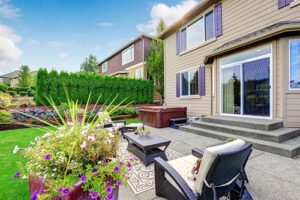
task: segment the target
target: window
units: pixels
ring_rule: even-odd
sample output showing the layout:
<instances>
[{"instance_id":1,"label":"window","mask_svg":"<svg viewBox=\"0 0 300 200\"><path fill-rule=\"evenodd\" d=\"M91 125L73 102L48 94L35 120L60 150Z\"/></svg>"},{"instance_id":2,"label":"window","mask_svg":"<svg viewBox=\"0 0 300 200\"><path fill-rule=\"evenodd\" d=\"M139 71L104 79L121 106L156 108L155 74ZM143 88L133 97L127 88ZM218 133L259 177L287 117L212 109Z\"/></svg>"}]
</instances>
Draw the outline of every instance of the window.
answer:
<instances>
[{"instance_id":1,"label":"window","mask_svg":"<svg viewBox=\"0 0 300 200\"><path fill-rule=\"evenodd\" d=\"M107 61L103 63L102 66L102 73L106 72L107 70L108 72L108 62Z\"/></svg>"},{"instance_id":2,"label":"window","mask_svg":"<svg viewBox=\"0 0 300 200\"><path fill-rule=\"evenodd\" d=\"M134 45L132 45L132 46L122 52L122 65L124 65L134 60Z\"/></svg>"},{"instance_id":3,"label":"window","mask_svg":"<svg viewBox=\"0 0 300 200\"><path fill-rule=\"evenodd\" d=\"M181 96L187 96L198 95L198 75L198 68L190 70L189 71L183 72L180 74L181 80Z\"/></svg>"},{"instance_id":4,"label":"window","mask_svg":"<svg viewBox=\"0 0 300 200\"><path fill-rule=\"evenodd\" d=\"M293 90L300 90L300 39L298 40L290 40L289 48L290 52L290 73L289 77L290 83L290 89Z\"/></svg>"},{"instance_id":5,"label":"window","mask_svg":"<svg viewBox=\"0 0 300 200\"><path fill-rule=\"evenodd\" d=\"M135 72L135 78L138 79L143 79L143 68L139 68L141 69L137 69Z\"/></svg>"},{"instance_id":6,"label":"window","mask_svg":"<svg viewBox=\"0 0 300 200\"><path fill-rule=\"evenodd\" d=\"M181 51L183 51L187 49L190 49L202 43L215 37L214 20L214 15L213 11L209 12L192 23L188 25L181 30Z\"/></svg>"}]
</instances>

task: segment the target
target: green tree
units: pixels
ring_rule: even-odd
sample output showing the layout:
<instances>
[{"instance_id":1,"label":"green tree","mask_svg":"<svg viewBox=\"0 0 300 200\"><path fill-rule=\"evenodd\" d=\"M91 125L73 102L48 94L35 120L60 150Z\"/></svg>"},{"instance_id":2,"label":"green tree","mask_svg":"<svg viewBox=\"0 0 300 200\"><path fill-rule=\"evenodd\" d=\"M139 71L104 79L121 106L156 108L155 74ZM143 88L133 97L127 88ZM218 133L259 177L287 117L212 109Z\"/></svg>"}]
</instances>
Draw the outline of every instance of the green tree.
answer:
<instances>
[{"instance_id":1,"label":"green tree","mask_svg":"<svg viewBox=\"0 0 300 200\"><path fill-rule=\"evenodd\" d=\"M19 81L18 86L21 87L30 87L31 83L32 83L32 79L29 66L25 65L22 65L20 69L19 77Z\"/></svg>"},{"instance_id":2,"label":"green tree","mask_svg":"<svg viewBox=\"0 0 300 200\"><path fill-rule=\"evenodd\" d=\"M81 70L87 72L94 72L98 70L98 65L96 56L90 55L89 56L89 57L85 59L85 60L81 65Z\"/></svg>"},{"instance_id":3,"label":"green tree","mask_svg":"<svg viewBox=\"0 0 300 200\"><path fill-rule=\"evenodd\" d=\"M164 45L162 40L158 39L153 39L150 46L150 53L147 59L148 73L150 77L150 79L152 79L154 83L154 88L161 96L163 102L164 96ZM161 33L166 27L166 26L162 18L157 26L157 34Z\"/></svg>"}]
</instances>

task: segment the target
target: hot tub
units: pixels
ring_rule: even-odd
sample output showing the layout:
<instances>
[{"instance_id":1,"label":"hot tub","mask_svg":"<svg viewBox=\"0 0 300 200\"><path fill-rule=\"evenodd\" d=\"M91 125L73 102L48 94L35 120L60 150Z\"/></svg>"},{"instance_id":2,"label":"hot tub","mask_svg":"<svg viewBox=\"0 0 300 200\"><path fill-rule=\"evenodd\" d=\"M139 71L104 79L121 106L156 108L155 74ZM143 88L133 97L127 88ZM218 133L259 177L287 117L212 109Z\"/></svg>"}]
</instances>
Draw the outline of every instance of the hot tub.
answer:
<instances>
[{"instance_id":1,"label":"hot tub","mask_svg":"<svg viewBox=\"0 0 300 200\"><path fill-rule=\"evenodd\" d=\"M148 125L157 128L162 128L169 127L170 125L170 119L173 118L186 118L187 116L187 108L185 107L179 107L159 106L152 106L150 107L143 107L139 109L139 115L140 121L146 125Z\"/></svg>"}]
</instances>

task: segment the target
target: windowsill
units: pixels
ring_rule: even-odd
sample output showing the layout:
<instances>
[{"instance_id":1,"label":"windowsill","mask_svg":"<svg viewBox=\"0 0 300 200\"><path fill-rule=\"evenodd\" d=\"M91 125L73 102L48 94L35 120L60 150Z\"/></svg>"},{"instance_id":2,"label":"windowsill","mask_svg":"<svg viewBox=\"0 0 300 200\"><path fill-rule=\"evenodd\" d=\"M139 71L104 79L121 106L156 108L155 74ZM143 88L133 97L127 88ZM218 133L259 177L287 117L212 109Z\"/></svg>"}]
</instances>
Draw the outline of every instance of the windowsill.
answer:
<instances>
[{"instance_id":1,"label":"windowsill","mask_svg":"<svg viewBox=\"0 0 300 200\"><path fill-rule=\"evenodd\" d=\"M291 3L290 4L290 8L296 7L296 6L300 5L300 0L297 0Z\"/></svg>"},{"instance_id":2,"label":"windowsill","mask_svg":"<svg viewBox=\"0 0 300 200\"><path fill-rule=\"evenodd\" d=\"M177 98L180 100L193 99L201 99L201 96L197 95L194 95L190 96L181 96Z\"/></svg>"},{"instance_id":3,"label":"windowsill","mask_svg":"<svg viewBox=\"0 0 300 200\"><path fill-rule=\"evenodd\" d=\"M194 47L187 50L181 52L179 55L180 56L184 55L190 52L202 47L207 45L217 40L216 36L215 38L213 38L204 42L205 43L202 43Z\"/></svg>"}]
</instances>

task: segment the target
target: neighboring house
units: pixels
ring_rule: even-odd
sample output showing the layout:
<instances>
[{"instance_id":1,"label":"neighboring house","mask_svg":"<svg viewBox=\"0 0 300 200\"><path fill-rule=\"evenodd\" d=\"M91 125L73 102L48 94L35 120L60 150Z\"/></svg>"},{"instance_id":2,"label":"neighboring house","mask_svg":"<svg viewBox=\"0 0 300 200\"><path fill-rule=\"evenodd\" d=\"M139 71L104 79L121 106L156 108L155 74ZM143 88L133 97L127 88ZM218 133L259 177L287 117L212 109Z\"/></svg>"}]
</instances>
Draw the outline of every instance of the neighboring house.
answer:
<instances>
[{"instance_id":1,"label":"neighboring house","mask_svg":"<svg viewBox=\"0 0 300 200\"><path fill-rule=\"evenodd\" d=\"M170 26L157 37L164 39L165 53L165 101L168 106L188 106L188 116L215 115L234 116L239 117L261 119L281 119L286 127L300 127L300 0L252 0L203 0L179 20Z\"/></svg>"},{"instance_id":2,"label":"neighboring house","mask_svg":"<svg viewBox=\"0 0 300 200\"><path fill-rule=\"evenodd\" d=\"M17 71L13 71L13 72L2 75L0 77L1 82L10 86L11 87L16 87L18 84L19 80L19 76L20 70L15 70Z\"/></svg>"},{"instance_id":3,"label":"neighboring house","mask_svg":"<svg viewBox=\"0 0 300 200\"><path fill-rule=\"evenodd\" d=\"M153 38L153 37L146 35L142 34L132 40L126 44L109 56L100 62L99 65L100 74L104 75L117 76L122 76L132 78L143 79L147 79L147 69L146 60L149 54L150 50L150 44Z\"/></svg>"}]
</instances>

